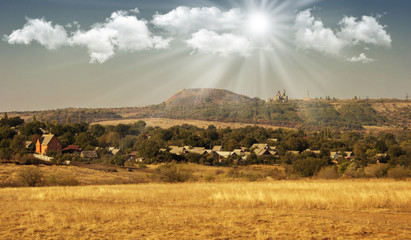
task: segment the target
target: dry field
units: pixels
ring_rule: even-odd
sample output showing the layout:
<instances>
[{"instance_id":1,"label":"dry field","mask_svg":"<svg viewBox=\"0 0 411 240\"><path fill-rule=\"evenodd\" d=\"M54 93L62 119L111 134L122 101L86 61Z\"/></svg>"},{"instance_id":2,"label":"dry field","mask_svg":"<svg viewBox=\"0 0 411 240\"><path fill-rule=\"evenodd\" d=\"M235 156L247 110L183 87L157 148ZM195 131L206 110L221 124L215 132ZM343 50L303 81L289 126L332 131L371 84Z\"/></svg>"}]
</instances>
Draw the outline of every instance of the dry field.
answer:
<instances>
[{"instance_id":1,"label":"dry field","mask_svg":"<svg viewBox=\"0 0 411 240\"><path fill-rule=\"evenodd\" d=\"M411 239L411 181L375 180L351 180L313 181L300 181L285 181L214 183L150 184L106 186L53 187L43 188L8 188L0 189L0 239Z\"/></svg>"},{"instance_id":2,"label":"dry field","mask_svg":"<svg viewBox=\"0 0 411 240\"><path fill-rule=\"evenodd\" d=\"M257 124L235 123L230 123L214 121L193 120L179 119L157 118L143 118L139 119L124 119L104 121L93 123L94 124L108 125L127 124L132 124L140 120L145 121L148 126L153 126L153 127L157 126L163 128L169 128L178 125L188 124L196 126L200 128L206 128L211 124L218 128L228 128L226 127L235 128L242 128L248 126L257 126L267 128L277 129L278 127L266 124ZM285 126L281 128L286 128Z\"/></svg>"}]
</instances>

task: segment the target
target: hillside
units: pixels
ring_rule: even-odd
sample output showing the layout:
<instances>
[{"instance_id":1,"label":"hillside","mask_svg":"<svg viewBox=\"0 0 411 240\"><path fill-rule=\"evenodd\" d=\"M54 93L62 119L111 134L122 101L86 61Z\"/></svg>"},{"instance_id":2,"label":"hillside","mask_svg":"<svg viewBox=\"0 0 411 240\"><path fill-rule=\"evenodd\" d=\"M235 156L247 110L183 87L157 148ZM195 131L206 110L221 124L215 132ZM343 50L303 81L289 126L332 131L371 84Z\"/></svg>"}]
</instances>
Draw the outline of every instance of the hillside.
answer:
<instances>
[{"instance_id":1,"label":"hillside","mask_svg":"<svg viewBox=\"0 0 411 240\"><path fill-rule=\"evenodd\" d=\"M164 102L166 106L201 106L205 105L226 104L240 104L250 102L251 98L227 90L219 89L215 89L200 88L196 89L183 89L178 92Z\"/></svg>"},{"instance_id":2,"label":"hillside","mask_svg":"<svg viewBox=\"0 0 411 240\"><path fill-rule=\"evenodd\" d=\"M74 122L87 122L118 121L130 119L139 119L158 118L184 120L196 120L214 122L254 124L262 124L280 127L288 127L309 130L316 130L326 128L345 130L360 130L367 126L378 127L385 127L401 129L411 127L411 101L392 99L375 99L359 100L317 99L309 101L293 100L286 102L268 102L256 98L252 98L226 90L218 89L183 89L162 103L143 107L95 109L83 109L73 108L33 112L19 112L9 113L9 116L20 116L26 120L30 120L34 115L38 120L49 121L56 121L62 123L69 121Z\"/></svg>"}]
</instances>

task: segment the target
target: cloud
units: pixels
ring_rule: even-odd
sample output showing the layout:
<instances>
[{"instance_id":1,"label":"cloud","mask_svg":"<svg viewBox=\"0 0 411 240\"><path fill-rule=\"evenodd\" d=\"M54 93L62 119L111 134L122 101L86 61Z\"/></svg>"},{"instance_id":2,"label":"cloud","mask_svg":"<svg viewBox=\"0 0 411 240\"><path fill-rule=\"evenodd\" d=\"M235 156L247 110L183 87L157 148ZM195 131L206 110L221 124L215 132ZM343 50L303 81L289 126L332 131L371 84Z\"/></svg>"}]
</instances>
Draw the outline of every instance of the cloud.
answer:
<instances>
[{"instance_id":1,"label":"cloud","mask_svg":"<svg viewBox=\"0 0 411 240\"><path fill-rule=\"evenodd\" d=\"M314 18L311 14L311 10L309 9L297 14L295 22L296 34L296 43L299 48L306 50L315 50L326 54L335 55L339 55L346 43L335 35L333 31L329 28L325 28L322 21Z\"/></svg>"},{"instance_id":2,"label":"cloud","mask_svg":"<svg viewBox=\"0 0 411 240\"><path fill-rule=\"evenodd\" d=\"M356 57L348 58L346 59L347 61L355 63L355 62L368 63L373 62L376 60L367 57L364 53L361 53L360 55Z\"/></svg>"},{"instance_id":3,"label":"cloud","mask_svg":"<svg viewBox=\"0 0 411 240\"><path fill-rule=\"evenodd\" d=\"M223 57L228 57L234 55L239 55L245 57L249 56L253 47L252 46L251 42L244 37L232 34L226 33L220 35L213 31L210 31L202 28L199 32L193 33L191 39L186 41L189 47L196 51L204 53L213 54L219 55Z\"/></svg>"},{"instance_id":4,"label":"cloud","mask_svg":"<svg viewBox=\"0 0 411 240\"><path fill-rule=\"evenodd\" d=\"M224 12L215 7L192 8L181 6L165 14L155 14L151 22L156 26L164 29L172 33L187 34L199 31L201 29L205 29L213 31L232 30L237 30L244 20L244 16L239 9L233 9Z\"/></svg>"},{"instance_id":5,"label":"cloud","mask_svg":"<svg viewBox=\"0 0 411 240\"><path fill-rule=\"evenodd\" d=\"M158 49L163 49L168 47L171 39L164 39L161 37L152 35L147 26L147 22L144 20L139 20L134 16L128 16L126 12L123 11L113 12L110 18L106 19L106 22L102 24L96 24L88 31L80 31L75 32L70 40L71 44L76 45L85 46L87 47L91 58L90 62L93 63L97 62L100 63L104 62L113 56L116 49L133 52L134 51L139 51L153 48Z\"/></svg>"},{"instance_id":6,"label":"cloud","mask_svg":"<svg viewBox=\"0 0 411 240\"><path fill-rule=\"evenodd\" d=\"M344 17L340 22L341 30L338 34L338 36L351 44L355 44L356 45L362 42L365 43L380 46L390 47L392 42L390 35L385 31L385 27L379 24L376 18L369 16L363 16L361 20L357 21L357 19L353 17Z\"/></svg>"},{"instance_id":7,"label":"cloud","mask_svg":"<svg viewBox=\"0 0 411 240\"><path fill-rule=\"evenodd\" d=\"M27 22L22 29L15 30L9 35L4 36L4 40L11 44L22 44L29 45L33 41L37 42L49 50L53 50L65 45L69 43L68 42L67 33L63 26L57 24L53 26L52 22L48 22L43 19L27 19Z\"/></svg>"},{"instance_id":8,"label":"cloud","mask_svg":"<svg viewBox=\"0 0 411 240\"><path fill-rule=\"evenodd\" d=\"M352 47L362 44L363 45L372 44L376 46L390 47L392 42L390 35L386 32L385 27L378 23L378 19L370 16L363 16L360 21L353 17L345 17L339 22L340 30L336 31L325 27L322 21L313 17L310 9L299 12L296 17L294 27L296 29L295 42L297 47L304 50L314 50L329 55L337 56L352 62L359 62L368 63L374 61L374 59L367 58L363 52L357 57L348 58L343 56L343 50ZM363 49L368 49L365 45Z\"/></svg>"},{"instance_id":9,"label":"cloud","mask_svg":"<svg viewBox=\"0 0 411 240\"><path fill-rule=\"evenodd\" d=\"M138 8L134 8L134 9L129 10L129 12L137 14L141 12L140 11Z\"/></svg>"}]
</instances>

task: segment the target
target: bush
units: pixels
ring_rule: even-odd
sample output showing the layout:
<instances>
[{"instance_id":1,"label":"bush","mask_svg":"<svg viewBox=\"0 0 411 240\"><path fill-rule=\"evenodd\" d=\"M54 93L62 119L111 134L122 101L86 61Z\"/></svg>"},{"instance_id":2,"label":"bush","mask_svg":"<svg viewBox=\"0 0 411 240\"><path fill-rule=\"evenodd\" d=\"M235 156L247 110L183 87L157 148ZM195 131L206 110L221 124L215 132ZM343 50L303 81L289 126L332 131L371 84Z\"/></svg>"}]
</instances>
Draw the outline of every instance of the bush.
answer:
<instances>
[{"instance_id":1,"label":"bush","mask_svg":"<svg viewBox=\"0 0 411 240\"><path fill-rule=\"evenodd\" d=\"M312 176L322 168L322 167L327 165L327 161L323 159L309 158L305 159L303 159L297 160L294 164L294 171L299 174L303 177L308 177Z\"/></svg>"},{"instance_id":2,"label":"bush","mask_svg":"<svg viewBox=\"0 0 411 240\"><path fill-rule=\"evenodd\" d=\"M78 180L73 175L57 174L53 174L46 177L46 184L50 186L76 186L80 184Z\"/></svg>"},{"instance_id":3,"label":"bush","mask_svg":"<svg viewBox=\"0 0 411 240\"><path fill-rule=\"evenodd\" d=\"M370 165L366 167L365 166L364 171L365 175L369 177L379 178L386 177L387 175L388 169L389 171L389 166L385 165Z\"/></svg>"},{"instance_id":4,"label":"bush","mask_svg":"<svg viewBox=\"0 0 411 240\"><path fill-rule=\"evenodd\" d=\"M40 161L32 155L30 154L26 155L24 155L20 160L22 164L27 165L38 165Z\"/></svg>"},{"instance_id":5,"label":"bush","mask_svg":"<svg viewBox=\"0 0 411 240\"><path fill-rule=\"evenodd\" d=\"M338 168L335 166L330 166L328 167L324 167L315 175L319 178L324 179L337 179L341 177L341 175L338 171Z\"/></svg>"},{"instance_id":6,"label":"bush","mask_svg":"<svg viewBox=\"0 0 411 240\"><path fill-rule=\"evenodd\" d=\"M344 173L344 177L345 176L352 178L361 178L366 177L365 172L364 174L364 169L360 167L359 166L357 163L351 163L347 168Z\"/></svg>"},{"instance_id":7,"label":"bush","mask_svg":"<svg viewBox=\"0 0 411 240\"><path fill-rule=\"evenodd\" d=\"M207 175L204 177L204 179L205 181L210 182L214 181L215 180L215 176L211 174Z\"/></svg>"},{"instance_id":8,"label":"bush","mask_svg":"<svg viewBox=\"0 0 411 240\"><path fill-rule=\"evenodd\" d=\"M279 168L274 168L276 169L272 169L264 173L264 177L268 177L278 180L283 180L287 178L286 172L278 169Z\"/></svg>"},{"instance_id":9,"label":"bush","mask_svg":"<svg viewBox=\"0 0 411 240\"><path fill-rule=\"evenodd\" d=\"M158 167L155 171L152 176L153 180L163 182L175 183L178 182L185 182L190 180L193 179L193 175L192 175L191 171L188 170L180 167L173 163L169 163Z\"/></svg>"},{"instance_id":10,"label":"bush","mask_svg":"<svg viewBox=\"0 0 411 240\"><path fill-rule=\"evenodd\" d=\"M18 175L18 177L22 185L25 186L33 187L37 186L43 182L43 178L44 178L42 171L37 167L33 166L28 166L19 170Z\"/></svg>"},{"instance_id":11,"label":"bush","mask_svg":"<svg viewBox=\"0 0 411 240\"><path fill-rule=\"evenodd\" d=\"M393 178L398 180L402 180L407 178L411 178L411 170L403 167L398 166L389 170L388 169L387 175L388 177Z\"/></svg>"}]
</instances>

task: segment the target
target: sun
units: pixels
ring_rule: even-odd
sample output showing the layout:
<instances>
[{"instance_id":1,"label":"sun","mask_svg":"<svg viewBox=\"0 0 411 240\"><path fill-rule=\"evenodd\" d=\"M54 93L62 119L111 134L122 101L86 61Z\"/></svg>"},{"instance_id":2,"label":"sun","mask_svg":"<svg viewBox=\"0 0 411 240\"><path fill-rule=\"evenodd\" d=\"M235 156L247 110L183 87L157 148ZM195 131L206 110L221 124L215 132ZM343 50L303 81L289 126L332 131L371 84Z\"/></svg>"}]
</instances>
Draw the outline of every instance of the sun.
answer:
<instances>
[{"instance_id":1,"label":"sun","mask_svg":"<svg viewBox=\"0 0 411 240\"><path fill-rule=\"evenodd\" d=\"M249 14L246 20L246 29L249 34L254 37L267 37L269 34L271 30L272 25L271 20L267 14L263 12L255 12L250 14Z\"/></svg>"}]
</instances>

